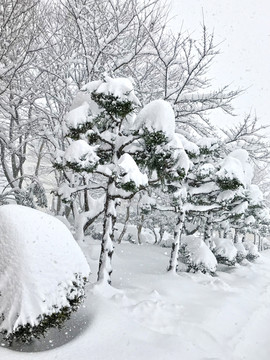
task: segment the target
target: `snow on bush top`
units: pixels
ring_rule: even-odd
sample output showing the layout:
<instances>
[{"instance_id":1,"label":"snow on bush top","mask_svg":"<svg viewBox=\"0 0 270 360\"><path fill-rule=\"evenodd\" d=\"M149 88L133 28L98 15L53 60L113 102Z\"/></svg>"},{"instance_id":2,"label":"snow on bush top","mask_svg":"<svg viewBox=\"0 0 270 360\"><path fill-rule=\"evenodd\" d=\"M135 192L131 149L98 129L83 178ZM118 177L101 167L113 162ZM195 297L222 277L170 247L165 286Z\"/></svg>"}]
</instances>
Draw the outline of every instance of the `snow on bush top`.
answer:
<instances>
[{"instance_id":1,"label":"snow on bush top","mask_svg":"<svg viewBox=\"0 0 270 360\"><path fill-rule=\"evenodd\" d=\"M191 268L205 272L215 273L217 264L217 261L214 255L208 247L203 240L195 236L183 236L182 244L185 248L185 252L189 260L189 265Z\"/></svg>"},{"instance_id":2,"label":"snow on bush top","mask_svg":"<svg viewBox=\"0 0 270 360\"><path fill-rule=\"evenodd\" d=\"M245 176L241 162L237 159L231 156L227 156L221 163L221 167L219 171L215 174L219 177L217 178L225 179L229 179L231 180L236 179L244 186L246 186L247 180Z\"/></svg>"},{"instance_id":3,"label":"snow on bush top","mask_svg":"<svg viewBox=\"0 0 270 360\"><path fill-rule=\"evenodd\" d=\"M128 100L132 102L137 105L141 105L138 99L135 94L133 86L133 80L130 78L112 78L107 75L105 75L105 81L103 82L97 87L96 92L98 93L102 93L108 95L114 95L112 96L117 97L121 100Z\"/></svg>"},{"instance_id":4,"label":"snow on bush top","mask_svg":"<svg viewBox=\"0 0 270 360\"><path fill-rule=\"evenodd\" d=\"M155 100L146 105L139 113L135 121L135 125L137 129L144 127L151 131L156 131L156 132L160 131L164 132L169 140L173 140L175 132L175 118L173 109L169 103L161 99Z\"/></svg>"},{"instance_id":5,"label":"snow on bush top","mask_svg":"<svg viewBox=\"0 0 270 360\"><path fill-rule=\"evenodd\" d=\"M201 137L203 138L198 139L196 143L199 147L200 148L205 148L210 149L217 146L219 141L217 138L205 137Z\"/></svg>"},{"instance_id":6,"label":"snow on bush top","mask_svg":"<svg viewBox=\"0 0 270 360\"><path fill-rule=\"evenodd\" d=\"M183 145L183 147L188 153L193 154L196 156L199 155L200 151L198 145L188 140L181 134L177 133L177 135L181 141Z\"/></svg>"},{"instance_id":7,"label":"snow on bush top","mask_svg":"<svg viewBox=\"0 0 270 360\"><path fill-rule=\"evenodd\" d=\"M232 240L227 238L213 238L214 243L215 245L214 252L216 256L220 256L227 259L229 261L234 261L237 255L237 250L235 246L234 245Z\"/></svg>"},{"instance_id":8,"label":"snow on bush top","mask_svg":"<svg viewBox=\"0 0 270 360\"><path fill-rule=\"evenodd\" d=\"M192 166L192 164L189 158L184 149L181 136L180 137L178 133L174 133L172 139L168 144L168 147L174 150L173 153L174 160L176 161L175 166L176 168L180 168L184 169L186 175L188 171Z\"/></svg>"},{"instance_id":9,"label":"snow on bush top","mask_svg":"<svg viewBox=\"0 0 270 360\"><path fill-rule=\"evenodd\" d=\"M89 105L87 102L83 102L81 105L76 108L72 109L66 116L66 122L68 127L71 128L77 128L78 126L83 124L87 122L88 118Z\"/></svg>"},{"instance_id":10,"label":"snow on bush top","mask_svg":"<svg viewBox=\"0 0 270 360\"><path fill-rule=\"evenodd\" d=\"M82 289L79 279L88 278L90 270L87 262L82 252L67 228L62 222L49 215L34 209L16 205L5 205L0 207L0 312L4 318L0 326L0 331L14 332L19 326L23 326L28 323L33 326L39 324L38 317L44 315L50 315L69 305L69 301L82 295ZM78 283L76 288L73 283Z\"/></svg>"},{"instance_id":11,"label":"snow on bush top","mask_svg":"<svg viewBox=\"0 0 270 360\"><path fill-rule=\"evenodd\" d=\"M83 86L80 92L77 94L72 103L70 112L66 115L66 121L69 128L75 128L79 125L83 124L90 120L88 115L89 113L93 116L99 115L100 111L99 106L91 98L91 92L103 93L107 95L112 95L122 100L128 100L137 105L140 105L140 101L136 96L134 91L132 78L112 78L105 74L104 81L99 80L90 82Z\"/></svg>"},{"instance_id":12,"label":"snow on bush top","mask_svg":"<svg viewBox=\"0 0 270 360\"><path fill-rule=\"evenodd\" d=\"M78 141L73 141L69 146L65 152L64 157L66 161L72 163L77 164L83 168L87 168L95 165L99 159L99 158L96 154L95 147L91 146L84 140L76 140Z\"/></svg>"},{"instance_id":13,"label":"snow on bush top","mask_svg":"<svg viewBox=\"0 0 270 360\"><path fill-rule=\"evenodd\" d=\"M124 175L123 176L122 182L125 183L132 181L136 184L137 187L146 185L148 182L148 178L146 174L141 173L136 163L132 157L128 154L123 154L120 158L118 162L118 166L120 173L120 175Z\"/></svg>"},{"instance_id":14,"label":"snow on bush top","mask_svg":"<svg viewBox=\"0 0 270 360\"><path fill-rule=\"evenodd\" d=\"M237 149L228 154L230 155L229 156L234 158L240 161L245 177L245 184L247 185L251 184L252 179L254 175L253 167L252 166L249 162L249 155L247 151L243 149Z\"/></svg>"}]
</instances>

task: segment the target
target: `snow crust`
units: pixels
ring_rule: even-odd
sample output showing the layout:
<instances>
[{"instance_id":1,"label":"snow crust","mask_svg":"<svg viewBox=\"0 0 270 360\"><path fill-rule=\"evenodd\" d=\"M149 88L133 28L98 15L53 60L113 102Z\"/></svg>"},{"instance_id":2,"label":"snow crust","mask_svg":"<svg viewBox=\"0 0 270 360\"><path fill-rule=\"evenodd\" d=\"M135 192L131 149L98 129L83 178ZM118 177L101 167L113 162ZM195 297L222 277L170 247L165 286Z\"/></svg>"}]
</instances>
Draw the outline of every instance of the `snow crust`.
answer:
<instances>
[{"instance_id":1,"label":"snow crust","mask_svg":"<svg viewBox=\"0 0 270 360\"><path fill-rule=\"evenodd\" d=\"M59 220L49 215L34 209L17 205L5 205L0 207L0 245L1 249L0 256L0 314L4 314L4 319L0 326L0 330L14 331L18 326L28 324L37 325L39 316L45 314L50 315L64 306L69 306L67 296L71 299L80 294L75 291L71 294L70 290L73 286L72 281L76 282L76 275L88 278L90 270L84 255L66 226Z\"/></svg>"},{"instance_id":2,"label":"snow crust","mask_svg":"<svg viewBox=\"0 0 270 360\"><path fill-rule=\"evenodd\" d=\"M173 109L169 103L161 99L155 100L144 106L144 107L139 113L135 121L135 125L137 129L143 128L144 127L150 131L157 131L155 132L162 131L166 135L169 140L173 140L175 132L175 118Z\"/></svg>"}]
</instances>

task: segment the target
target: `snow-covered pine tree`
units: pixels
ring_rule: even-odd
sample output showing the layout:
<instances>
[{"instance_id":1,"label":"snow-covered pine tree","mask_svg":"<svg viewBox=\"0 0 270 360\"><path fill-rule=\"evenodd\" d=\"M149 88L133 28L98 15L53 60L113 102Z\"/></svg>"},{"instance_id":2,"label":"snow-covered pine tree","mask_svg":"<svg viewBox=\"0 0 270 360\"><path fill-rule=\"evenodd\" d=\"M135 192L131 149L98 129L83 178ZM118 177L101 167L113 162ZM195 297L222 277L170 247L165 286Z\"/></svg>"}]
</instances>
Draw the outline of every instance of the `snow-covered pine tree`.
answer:
<instances>
[{"instance_id":1,"label":"snow-covered pine tree","mask_svg":"<svg viewBox=\"0 0 270 360\"><path fill-rule=\"evenodd\" d=\"M222 220L229 220L229 227L234 229L234 245L237 249L237 260L241 261L246 257L247 253L242 243L243 235L239 237L247 208L248 208L248 202L246 196L246 189L250 186L253 175L253 169L249 162L249 157L247 151L242 149L238 149L229 153L220 164L220 168L216 175L217 177L216 181L221 190L222 190L218 196L217 201L222 205Z\"/></svg>"},{"instance_id":2,"label":"snow-covered pine tree","mask_svg":"<svg viewBox=\"0 0 270 360\"><path fill-rule=\"evenodd\" d=\"M136 118L134 111L140 104L134 92L132 81L127 78L111 78L105 75L103 80L95 81L86 85L83 90L74 101L73 108L67 116L67 135L71 140L71 144L62 156L62 162L58 160L57 167L65 171L68 176L85 179L82 186L70 188L68 184L64 184L65 194L72 195L83 191L87 198L94 194L96 203L104 210L103 231L98 274L98 282L111 284L112 269L111 262L114 250L113 242L114 230L114 225L116 218L116 207L121 199L130 199L141 189L145 189L148 184L148 176L140 171L138 164L143 171L151 173L151 181L156 184L167 179L179 181L185 172L178 152L179 144L174 143L175 120L173 111L170 105L162 100L157 100L145 106ZM83 219L88 220L96 212L90 208L86 212L82 211L80 218L80 229L84 227L85 223Z\"/></svg>"}]
</instances>

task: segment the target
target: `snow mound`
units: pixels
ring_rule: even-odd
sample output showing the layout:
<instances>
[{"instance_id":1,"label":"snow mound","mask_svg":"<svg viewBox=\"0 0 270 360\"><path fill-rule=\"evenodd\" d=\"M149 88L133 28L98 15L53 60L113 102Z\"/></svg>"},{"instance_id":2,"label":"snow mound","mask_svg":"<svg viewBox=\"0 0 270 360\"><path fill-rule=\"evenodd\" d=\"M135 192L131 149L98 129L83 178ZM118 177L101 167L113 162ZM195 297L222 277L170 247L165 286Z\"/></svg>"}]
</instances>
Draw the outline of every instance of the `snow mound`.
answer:
<instances>
[{"instance_id":1,"label":"snow mound","mask_svg":"<svg viewBox=\"0 0 270 360\"><path fill-rule=\"evenodd\" d=\"M215 247L213 251L216 257L218 262L223 263L229 265L234 265L236 261L237 251L237 250L233 243L231 239L225 238L213 238L212 240L214 241Z\"/></svg>"},{"instance_id":2,"label":"snow mound","mask_svg":"<svg viewBox=\"0 0 270 360\"><path fill-rule=\"evenodd\" d=\"M80 298L85 294L83 290L85 279L89 277L90 270L86 259L66 226L60 221L49 215L34 209L16 205L5 205L0 207L0 244L1 248L0 259L0 313L3 319L0 326L0 331L10 334L28 324L32 326L38 325L44 316L57 313L64 307L70 308L70 301Z\"/></svg>"},{"instance_id":3,"label":"snow mound","mask_svg":"<svg viewBox=\"0 0 270 360\"><path fill-rule=\"evenodd\" d=\"M185 236L182 240L181 251L186 259L188 266L188 271L192 270L195 271L200 271L204 273L208 273L213 274L216 272L217 261L214 255L202 239L194 236Z\"/></svg>"},{"instance_id":4,"label":"snow mound","mask_svg":"<svg viewBox=\"0 0 270 360\"><path fill-rule=\"evenodd\" d=\"M150 131L157 131L155 132L162 131L166 135L169 140L173 140L175 132L175 118L173 109L169 103L161 99L155 100L146 105L139 113L135 121L135 125L137 129L143 128L144 127Z\"/></svg>"}]
</instances>

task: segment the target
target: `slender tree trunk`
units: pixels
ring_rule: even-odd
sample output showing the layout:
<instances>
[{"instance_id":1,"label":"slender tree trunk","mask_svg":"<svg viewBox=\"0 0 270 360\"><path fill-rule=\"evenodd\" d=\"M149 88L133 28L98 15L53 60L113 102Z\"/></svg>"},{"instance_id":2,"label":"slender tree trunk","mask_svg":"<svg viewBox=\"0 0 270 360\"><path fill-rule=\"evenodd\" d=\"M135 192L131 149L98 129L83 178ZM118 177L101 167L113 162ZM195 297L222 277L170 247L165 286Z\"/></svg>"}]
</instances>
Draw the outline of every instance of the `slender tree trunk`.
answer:
<instances>
[{"instance_id":1,"label":"slender tree trunk","mask_svg":"<svg viewBox=\"0 0 270 360\"><path fill-rule=\"evenodd\" d=\"M114 251L113 240L112 242L113 236L113 225L115 221L116 216L115 201L111 195L111 191L113 180L110 181L104 209L105 213L104 215L103 232L100 257L99 261L98 280L99 283L108 282L106 283L111 284L112 264L111 264Z\"/></svg>"},{"instance_id":2,"label":"slender tree trunk","mask_svg":"<svg viewBox=\"0 0 270 360\"><path fill-rule=\"evenodd\" d=\"M124 224L122 231L119 236L118 241L119 245L120 244L126 232L127 228L128 221L130 216L130 207L131 203L130 200L126 210L126 216Z\"/></svg>"},{"instance_id":3,"label":"slender tree trunk","mask_svg":"<svg viewBox=\"0 0 270 360\"><path fill-rule=\"evenodd\" d=\"M182 210L180 210L175 228L174 235L174 241L172 245L172 247L170 259L168 269L168 271L177 272L178 264L178 257L180 245L181 235L185 219L185 212Z\"/></svg>"},{"instance_id":4,"label":"slender tree trunk","mask_svg":"<svg viewBox=\"0 0 270 360\"><path fill-rule=\"evenodd\" d=\"M235 244L238 243L238 231L239 230L235 229L234 238L234 242Z\"/></svg>"},{"instance_id":5,"label":"slender tree trunk","mask_svg":"<svg viewBox=\"0 0 270 360\"><path fill-rule=\"evenodd\" d=\"M159 230L159 243L161 243L162 242L165 231L164 227L161 223Z\"/></svg>"},{"instance_id":6,"label":"slender tree trunk","mask_svg":"<svg viewBox=\"0 0 270 360\"><path fill-rule=\"evenodd\" d=\"M154 243L155 244L159 243L158 242L158 238L157 234L155 230L155 227L154 226L150 228L152 231L154 235L155 240Z\"/></svg>"},{"instance_id":7,"label":"slender tree trunk","mask_svg":"<svg viewBox=\"0 0 270 360\"><path fill-rule=\"evenodd\" d=\"M207 212L207 217L206 219L204 231L204 241L209 248L211 249L212 247L211 235L212 233L212 215L210 211L208 214Z\"/></svg>"},{"instance_id":8,"label":"slender tree trunk","mask_svg":"<svg viewBox=\"0 0 270 360\"><path fill-rule=\"evenodd\" d=\"M257 239L257 235L255 231L253 235L254 235L254 237L253 241L254 245L256 245Z\"/></svg>"},{"instance_id":9,"label":"slender tree trunk","mask_svg":"<svg viewBox=\"0 0 270 360\"><path fill-rule=\"evenodd\" d=\"M138 244L140 244L141 246L142 242L142 238L141 236L144 220L144 216L142 213L140 221L137 227L137 232Z\"/></svg>"}]
</instances>

